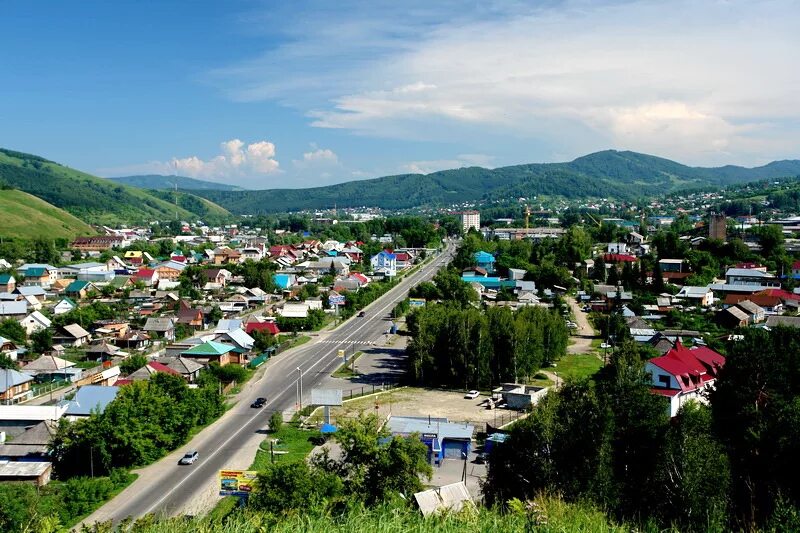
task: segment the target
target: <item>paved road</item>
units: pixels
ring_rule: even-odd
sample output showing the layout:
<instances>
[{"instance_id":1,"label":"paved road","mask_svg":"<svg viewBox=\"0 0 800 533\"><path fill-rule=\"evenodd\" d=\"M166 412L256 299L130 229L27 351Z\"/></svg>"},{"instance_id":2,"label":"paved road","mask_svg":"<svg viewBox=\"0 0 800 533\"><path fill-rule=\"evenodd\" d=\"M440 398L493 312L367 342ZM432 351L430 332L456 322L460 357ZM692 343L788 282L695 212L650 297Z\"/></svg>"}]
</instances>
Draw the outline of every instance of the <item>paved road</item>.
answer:
<instances>
[{"instance_id":1,"label":"paved road","mask_svg":"<svg viewBox=\"0 0 800 533\"><path fill-rule=\"evenodd\" d=\"M406 296L408 290L419 282L431 279L438 269L452 258L454 247L451 243L445 251L416 272L408 276L389 292L365 309L366 317L353 317L332 331L321 334L303 346L283 353L268 362L265 371L252 379L240 396L240 401L216 422L199 433L190 443L158 462L138 471L139 478L119 495L88 518L84 523L111 520L117 522L129 516L137 518L149 513L169 515L201 512L209 507L209 498L219 470L229 468L246 468L252 461L259 444L263 439L271 412L293 410L296 404L297 377L302 374L303 403L309 401L311 389L325 382L327 378L341 363L336 353L343 345L355 342L373 342L386 332L393 307ZM178 466L177 462L184 451L190 449L199 451L199 459L193 466ZM251 409L249 403L258 396L263 396L269 399L264 409Z\"/></svg>"}]
</instances>

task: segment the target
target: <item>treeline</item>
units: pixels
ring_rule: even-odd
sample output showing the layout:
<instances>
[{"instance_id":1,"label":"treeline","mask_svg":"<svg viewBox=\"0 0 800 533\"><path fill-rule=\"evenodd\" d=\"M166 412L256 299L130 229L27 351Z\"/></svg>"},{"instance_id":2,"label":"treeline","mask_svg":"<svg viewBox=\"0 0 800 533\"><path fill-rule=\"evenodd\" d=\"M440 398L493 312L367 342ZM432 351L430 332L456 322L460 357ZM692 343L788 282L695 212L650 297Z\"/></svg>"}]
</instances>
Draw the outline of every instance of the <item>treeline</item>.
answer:
<instances>
[{"instance_id":1,"label":"treeline","mask_svg":"<svg viewBox=\"0 0 800 533\"><path fill-rule=\"evenodd\" d=\"M52 457L56 473L61 480L76 476L105 475L118 468L128 468L146 465L160 458L184 443L194 428L208 424L224 411L223 399L218 393L218 381L207 373L202 373L199 388L190 388L181 377L157 372L148 381L137 381L121 388L116 397L102 412L72 423L62 420L51 445Z\"/></svg>"},{"instance_id":2,"label":"treeline","mask_svg":"<svg viewBox=\"0 0 800 533\"><path fill-rule=\"evenodd\" d=\"M593 503L617 518L647 524L653 530L672 526L683 531L716 531L749 530L797 531L800 527L800 480L797 476L800 453L800 331L780 327L772 331L747 330L742 341L733 344L710 398L710 407L690 401L673 420L668 417L665 399L650 393L651 377L645 373L640 347L628 342L616 351L610 364L590 381L570 382L557 392L549 394L526 419L515 424L508 441L491 453L485 494L489 503L501 504L513 498L529 499L540 493L559 493L567 500Z\"/></svg>"},{"instance_id":3,"label":"treeline","mask_svg":"<svg viewBox=\"0 0 800 533\"><path fill-rule=\"evenodd\" d=\"M426 385L469 388L474 387L486 388L499 383L531 378L542 365L558 360L566 352L569 335L563 318L553 311L539 307L524 307L515 312L503 307L488 308L485 313L471 307L463 308L454 304L431 304L408 315L407 322L412 339L408 347L410 371L414 379Z\"/></svg>"}]
</instances>

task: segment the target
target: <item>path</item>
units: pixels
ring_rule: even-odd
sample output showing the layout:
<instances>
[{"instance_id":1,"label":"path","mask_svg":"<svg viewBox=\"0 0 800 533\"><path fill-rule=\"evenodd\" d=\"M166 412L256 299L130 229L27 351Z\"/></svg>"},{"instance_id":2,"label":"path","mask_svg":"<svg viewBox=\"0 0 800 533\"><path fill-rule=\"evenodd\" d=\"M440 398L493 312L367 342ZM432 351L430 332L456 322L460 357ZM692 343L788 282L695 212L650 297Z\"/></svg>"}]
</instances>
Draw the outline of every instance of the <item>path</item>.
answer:
<instances>
[{"instance_id":1,"label":"path","mask_svg":"<svg viewBox=\"0 0 800 533\"><path fill-rule=\"evenodd\" d=\"M590 353L593 350L591 344L594 339L598 338L588 319L588 315L581 309L573 297L567 297L565 298L569 305L575 318L575 322L578 326L576 335L570 336L574 343L569 346L567 350L568 354Z\"/></svg>"}]
</instances>

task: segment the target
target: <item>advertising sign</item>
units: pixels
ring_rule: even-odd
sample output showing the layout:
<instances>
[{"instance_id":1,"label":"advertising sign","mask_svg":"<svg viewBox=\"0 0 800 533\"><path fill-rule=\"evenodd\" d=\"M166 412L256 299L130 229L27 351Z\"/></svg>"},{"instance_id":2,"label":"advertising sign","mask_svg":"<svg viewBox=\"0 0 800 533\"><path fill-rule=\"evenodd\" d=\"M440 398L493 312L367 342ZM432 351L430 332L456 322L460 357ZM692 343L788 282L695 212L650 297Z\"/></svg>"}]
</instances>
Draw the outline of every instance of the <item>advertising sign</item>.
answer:
<instances>
[{"instance_id":1,"label":"advertising sign","mask_svg":"<svg viewBox=\"0 0 800 533\"><path fill-rule=\"evenodd\" d=\"M412 307L421 307L425 306L426 302L426 300L421 298L409 298L409 306Z\"/></svg>"},{"instance_id":2,"label":"advertising sign","mask_svg":"<svg viewBox=\"0 0 800 533\"><path fill-rule=\"evenodd\" d=\"M252 492L257 475L257 471L229 470L219 470L219 494L222 496L233 496L246 497Z\"/></svg>"},{"instance_id":3,"label":"advertising sign","mask_svg":"<svg viewBox=\"0 0 800 533\"><path fill-rule=\"evenodd\" d=\"M345 296L343 295L332 295L328 297L328 299L329 305L333 306L334 305L344 305L345 303Z\"/></svg>"}]
</instances>

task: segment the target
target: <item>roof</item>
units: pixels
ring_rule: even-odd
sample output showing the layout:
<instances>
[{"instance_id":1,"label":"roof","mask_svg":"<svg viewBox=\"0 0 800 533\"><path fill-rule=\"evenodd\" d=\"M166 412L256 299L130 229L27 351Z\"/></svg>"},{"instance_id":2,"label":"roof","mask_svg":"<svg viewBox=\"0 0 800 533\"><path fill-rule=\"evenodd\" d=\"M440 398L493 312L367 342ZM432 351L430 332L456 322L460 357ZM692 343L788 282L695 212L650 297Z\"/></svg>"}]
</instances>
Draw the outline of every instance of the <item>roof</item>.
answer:
<instances>
[{"instance_id":1,"label":"roof","mask_svg":"<svg viewBox=\"0 0 800 533\"><path fill-rule=\"evenodd\" d=\"M74 338L80 338L90 336L90 333L88 332L78 324L73 323L62 327L62 329Z\"/></svg>"},{"instance_id":2,"label":"roof","mask_svg":"<svg viewBox=\"0 0 800 533\"><path fill-rule=\"evenodd\" d=\"M474 258L477 263L493 263L496 261L493 255L487 252L483 251L479 251L474 254Z\"/></svg>"},{"instance_id":3,"label":"roof","mask_svg":"<svg viewBox=\"0 0 800 533\"><path fill-rule=\"evenodd\" d=\"M138 279L149 279L153 277L155 273L154 269L141 268L133 276L133 278Z\"/></svg>"},{"instance_id":4,"label":"roof","mask_svg":"<svg viewBox=\"0 0 800 533\"><path fill-rule=\"evenodd\" d=\"M68 297L64 297L55 305L57 306L65 303L69 305L73 308L77 307L77 305L73 300Z\"/></svg>"},{"instance_id":5,"label":"roof","mask_svg":"<svg viewBox=\"0 0 800 533\"><path fill-rule=\"evenodd\" d=\"M79 292L87 288L91 284L87 281L75 280L68 285L65 290L68 293L72 293Z\"/></svg>"},{"instance_id":6,"label":"roof","mask_svg":"<svg viewBox=\"0 0 800 533\"><path fill-rule=\"evenodd\" d=\"M27 302L23 300L18 301L0 301L0 316L7 315L23 315L27 314Z\"/></svg>"},{"instance_id":7,"label":"roof","mask_svg":"<svg viewBox=\"0 0 800 533\"><path fill-rule=\"evenodd\" d=\"M24 368L25 371L51 371L62 370L76 365L76 363L51 355L42 355L42 356L28 364Z\"/></svg>"},{"instance_id":8,"label":"roof","mask_svg":"<svg viewBox=\"0 0 800 533\"><path fill-rule=\"evenodd\" d=\"M53 467L51 462L16 461L0 462L0 477L9 478L20 477L18 478L39 477Z\"/></svg>"},{"instance_id":9,"label":"roof","mask_svg":"<svg viewBox=\"0 0 800 533\"><path fill-rule=\"evenodd\" d=\"M455 423L449 422L447 418L430 419L427 417L414 417L392 416L387 422L387 427L392 434L409 435L414 433L423 434L436 434L440 441L444 439L464 439L471 440L474 429L472 425L460 423Z\"/></svg>"},{"instance_id":10,"label":"roof","mask_svg":"<svg viewBox=\"0 0 800 533\"><path fill-rule=\"evenodd\" d=\"M224 332L223 334L231 339L235 344L241 348L249 350L254 346L255 340L242 329L235 329Z\"/></svg>"},{"instance_id":11,"label":"roof","mask_svg":"<svg viewBox=\"0 0 800 533\"><path fill-rule=\"evenodd\" d=\"M746 312L750 313L752 315L764 314L764 309L758 305L749 300L745 300L738 303L737 306Z\"/></svg>"},{"instance_id":12,"label":"roof","mask_svg":"<svg viewBox=\"0 0 800 533\"><path fill-rule=\"evenodd\" d=\"M275 335L279 334L280 330L276 322L251 322L246 324L245 329L245 333L251 334L255 331L265 331Z\"/></svg>"},{"instance_id":13,"label":"roof","mask_svg":"<svg viewBox=\"0 0 800 533\"><path fill-rule=\"evenodd\" d=\"M736 276L758 278L773 278L774 276L762 271L753 269L737 268L729 268L725 274L726 277L731 276Z\"/></svg>"},{"instance_id":14,"label":"roof","mask_svg":"<svg viewBox=\"0 0 800 533\"><path fill-rule=\"evenodd\" d=\"M13 279L14 279L12 275L6 273L4 274L0 274L0 284L7 284Z\"/></svg>"},{"instance_id":15,"label":"roof","mask_svg":"<svg viewBox=\"0 0 800 533\"><path fill-rule=\"evenodd\" d=\"M215 332L226 332L236 330L241 330L243 326L242 325L242 319L220 319L215 329Z\"/></svg>"},{"instance_id":16,"label":"roof","mask_svg":"<svg viewBox=\"0 0 800 533\"><path fill-rule=\"evenodd\" d=\"M292 278L295 276L287 274L273 274L273 280L278 287L282 289L286 289L290 287L293 283Z\"/></svg>"},{"instance_id":17,"label":"roof","mask_svg":"<svg viewBox=\"0 0 800 533\"><path fill-rule=\"evenodd\" d=\"M728 308L721 311L721 313L726 314L732 316L740 322L742 321L746 321L749 319L749 315L743 310L738 307L734 306Z\"/></svg>"},{"instance_id":18,"label":"roof","mask_svg":"<svg viewBox=\"0 0 800 533\"><path fill-rule=\"evenodd\" d=\"M46 291L42 287L36 286L23 286L21 287L17 287L16 290L17 293L25 296L46 296Z\"/></svg>"},{"instance_id":19,"label":"roof","mask_svg":"<svg viewBox=\"0 0 800 533\"><path fill-rule=\"evenodd\" d=\"M174 328L174 320L171 318L148 318L143 328L144 331L166 332Z\"/></svg>"},{"instance_id":20,"label":"roof","mask_svg":"<svg viewBox=\"0 0 800 533\"><path fill-rule=\"evenodd\" d=\"M42 455L47 453L49 444L56 432L57 426L55 422L51 421L42 421L17 436L12 440L0 445L0 457L24 457L30 455Z\"/></svg>"},{"instance_id":21,"label":"roof","mask_svg":"<svg viewBox=\"0 0 800 533\"><path fill-rule=\"evenodd\" d=\"M634 262L637 260L636 257L628 254L603 254L603 261L607 263L626 262Z\"/></svg>"},{"instance_id":22,"label":"roof","mask_svg":"<svg viewBox=\"0 0 800 533\"><path fill-rule=\"evenodd\" d=\"M69 402L66 415L79 416L87 416L96 411L103 412L109 403L115 399L119 391L119 387L113 386L85 385L77 390L74 399Z\"/></svg>"},{"instance_id":23,"label":"roof","mask_svg":"<svg viewBox=\"0 0 800 533\"><path fill-rule=\"evenodd\" d=\"M164 364L170 368L183 375L193 374L203 368L203 365L192 360L178 356L179 357L168 357L160 358L157 362Z\"/></svg>"},{"instance_id":24,"label":"roof","mask_svg":"<svg viewBox=\"0 0 800 533\"><path fill-rule=\"evenodd\" d=\"M731 294L727 295L724 301L724 305L736 305L745 301L749 301L761 307L773 307L782 304L782 299L778 296L763 294L741 295Z\"/></svg>"},{"instance_id":25,"label":"roof","mask_svg":"<svg viewBox=\"0 0 800 533\"><path fill-rule=\"evenodd\" d=\"M43 267L31 267L25 270L25 277L41 277L47 274Z\"/></svg>"},{"instance_id":26,"label":"roof","mask_svg":"<svg viewBox=\"0 0 800 533\"><path fill-rule=\"evenodd\" d=\"M684 392L697 389L704 385L708 380L716 377L718 371L725 363L725 357L706 347L697 347L690 349L683 346L680 342L676 342L675 346L663 356L651 359L649 362L679 379L677 381L680 388Z\"/></svg>"},{"instance_id":27,"label":"roof","mask_svg":"<svg viewBox=\"0 0 800 533\"><path fill-rule=\"evenodd\" d=\"M771 327L783 326L790 327L800 327L800 316L783 316L773 315L767 317L766 322L766 326Z\"/></svg>"},{"instance_id":28,"label":"roof","mask_svg":"<svg viewBox=\"0 0 800 533\"><path fill-rule=\"evenodd\" d=\"M183 355L204 356L220 356L230 352L235 348L230 345L221 343L214 341L209 341L182 352Z\"/></svg>"},{"instance_id":29,"label":"roof","mask_svg":"<svg viewBox=\"0 0 800 533\"><path fill-rule=\"evenodd\" d=\"M427 516L442 512L458 512L467 504L472 503L471 497L463 481L454 483L437 488L430 489L413 494L423 516Z\"/></svg>"},{"instance_id":30,"label":"roof","mask_svg":"<svg viewBox=\"0 0 800 533\"><path fill-rule=\"evenodd\" d=\"M706 296L710 290L707 286L684 286L679 292L676 296L683 296L689 298L702 298Z\"/></svg>"},{"instance_id":31,"label":"roof","mask_svg":"<svg viewBox=\"0 0 800 533\"><path fill-rule=\"evenodd\" d=\"M18 385L21 385L34 380L33 376L13 369L0 369L0 392L5 392L9 389Z\"/></svg>"}]
</instances>

